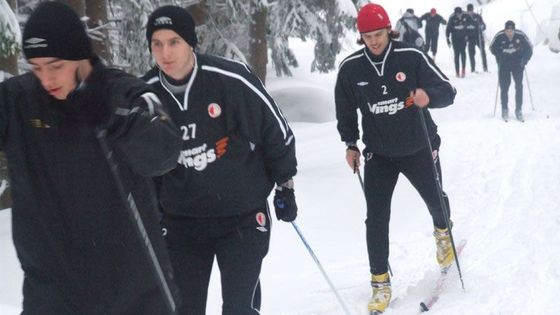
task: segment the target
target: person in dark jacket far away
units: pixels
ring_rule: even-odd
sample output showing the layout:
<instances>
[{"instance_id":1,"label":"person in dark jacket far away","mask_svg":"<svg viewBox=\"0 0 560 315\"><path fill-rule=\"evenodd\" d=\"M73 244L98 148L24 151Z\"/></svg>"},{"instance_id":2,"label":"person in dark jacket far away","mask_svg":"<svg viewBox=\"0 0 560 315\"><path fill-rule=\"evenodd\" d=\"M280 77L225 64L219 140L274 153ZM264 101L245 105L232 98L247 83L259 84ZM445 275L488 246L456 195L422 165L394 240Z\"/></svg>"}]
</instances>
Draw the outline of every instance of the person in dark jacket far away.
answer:
<instances>
[{"instance_id":1,"label":"person in dark jacket far away","mask_svg":"<svg viewBox=\"0 0 560 315\"><path fill-rule=\"evenodd\" d=\"M511 81L512 76L515 84L515 115L517 120L524 121L522 110L523 92L523 75L526 65L532 56L533 52L532 45L525 33L517 29L514 22L510 20L505 23L505 29L497 33L493 39L490 46L490 50L495 57L498 65L498 76L501 93L502 117L503 121L508 121L508 92Z\"/></svg>"},{"instance_id":2,"label":"person in dark jacket far away","mask_svg":"<svg viewBox=\"0 0 560 315\"><path fill-rule=\"evenodd\" d=\"M159 200L163 214L163 225L170 255L184 304L179 313L191 315L205 314L209 281L214 258L220 269L223 304L222 315L249 315L260 314L260 285L259 278L262 261L268 251L271 227L271 219L266 199L276 184L274 203L277 219L292 222L297 214L292 177L296 174L295 140L292 132L281 112L260 81L244 63L196 52L197 38L193 18L185 9L175 6L165 6L155 10L149 17L146 33L150 51L158 65L143 77L161 94L172 118L182 131L182 149L176 168L158 179Z\"/></svg>"},{"instance_id":3,"label":"person in dark jacket far away","mask_svg":"<svg viewBox=\"0 0 560 315\"><path fill-rule=\"evenodd\" d=\"M446 29L446 38L448 46L452 45L454 54L454 61L456 73L456 77L461 78L465 78L466 56L467 32L466 27L472 23L470 16L464 13L461 7L456 7L453 14L449 17Z\"/></svg>"},{"instance_id":4,"label":"person in dark jacket far away","mask_svg":"<svg viewBox=\"0 0 560 315\"><path fill-rule=\"evenodd\" d=\"M432 53L432 57L435 62L435 57L437 53L439 33L440 24L445 25L447 24L446 20L440 15L439 15L434 7L431 10L420 17L420 20L426 22L425 28L425 32L426 52L431 51Z\"/></svg>"},{"instance_id":5,"label":"person in dark jacket far away","mask_svg":"<svg viewBox=\"0 0 560 315\"><path fill-rule=\"evenodd\" d=\"M160 175L174 168L180 149L179 131L163 111L158 99L144 82L121 71L105 68L92 51L92 46L81 21L71 8L61 3L49 2L39 5L27 21L23 34L23 52L32 69L31 73L20 75L0 83L0 148L6 152L13 200L12 219L14 245L24 273L22 315L119 315L138 314L143 315L174 314L173 308L176 303L171 268L160 229L153 182L150 177ZM133 206L139 214L133 219L128 210ZM139 222L143 224L142 239L137 233ZM105 154L112 151L110 162ZM152 250L147 249L148 240Z\"/></svg>"},{"instance_id":6,"label":"person in dark jacket far away","mask_svg":"<svg viewBox=\"0 0 560 315\"><path fill-rule=\"evenodd\" d=\"M398 40L416 47L421 50L425 50L425 41L422 37L418 31L422 26L422 21L414 14L414 10L412 8L408 8L401 18L397 21L395 29L399 32Z\"/></svg>"},{"instance_id":7,"label":"person in dark jacket far away","mask_svg":"<svg viewBox=\"0 0 560 315\"><path fill-rule=\"evenodd\" d=\"M357 110L361 112L362 140L365 145L363 152L365 158L364 185L367 207L366 233L371 275L372 295L367 307L370 312L383 312L389 304L392 290L388 271L390 206L394 189L400 172L407 177L426 203L432 218L437 247L437 260L441 268L448 268L454 259L446 217L440 201L439 188L432 172L434 164L441 171L439 157L440 138L437 133L437 127L425 107L436 108L445 107L453 103L455 91L450 82L425 53L393 39L394 35L389 18L383 7L371 3L362 7L358 13L357 24L364 47L344 59L340 65L335 90L336 111L338 123L337 127L342 141L346 143L346 162L355 173L360 165L360 151L356 142L360 139ZM424 136L423 127L427 127L429 139ZM427 126L423 125L420 115L424 115Z\"/></svg>"},{"instance_id":8,"label":"person in dark jacket far away","mask_svg":"<svg viewBox=\"0 0 560 315\"><path fill-rule=\"evenodd\" d=\"M467 25L467 35L468 49L469 59L471 67L471 72L475 72L476 68L475 63L476 46L478 46L480 50L483 68L484 73L488 71L487 67L487 63L485 45L484 32L486 28L486 25L481 15L474 12L474 8L473 4L467 4L467 13L470 18L469 22L471 23Z\"/></svg>"}]
</instances>

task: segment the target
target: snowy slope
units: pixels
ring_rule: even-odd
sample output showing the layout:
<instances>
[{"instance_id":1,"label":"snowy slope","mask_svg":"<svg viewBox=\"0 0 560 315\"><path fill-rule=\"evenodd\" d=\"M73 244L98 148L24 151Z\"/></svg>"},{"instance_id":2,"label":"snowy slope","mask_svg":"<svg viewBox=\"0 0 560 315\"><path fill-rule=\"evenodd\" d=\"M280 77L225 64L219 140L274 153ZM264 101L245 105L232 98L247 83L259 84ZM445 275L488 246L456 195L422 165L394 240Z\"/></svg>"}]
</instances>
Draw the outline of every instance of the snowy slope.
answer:
<instances>
[{"instance_id":1,"label":"snowy slope","mask_svg":"<svg viewBox=\"0 0 560 315\"><path fill-rule=\"evenodd\" d=\"M431 111L443 141L441 152L444 186L450 197L456 240L469 239L460 260L467 292L462 291L456 279L430 313L435 315L462 314L503 315L528 314L551 315L560 313L560 232L560 181L560 107L555 96L558 86L556 78L560 70L560 60L544 46L537 46L527 69L531 85L535 110L531 110L531 103L526 88L524 107L526 123L512 121L505 123L493 115L497 78L494 57L487 50L490 73L470 74L464 79L450 78L458 91L455 104L448 108ZM339 140L332 112L332 91L336 74L309 74L314 44L293 42L301 67L294 71L294 78L268 78L268 87L272 94L283 94L293 110L289 113L297 140L299 171L296 181L296 194L300 212L296 221L352 313L356 315L366 315L365 305L371 292L365 238L365 204L357 176L351 173L344 160L344 146ZM263 299L262 315L338 315L343 313L324 279L290 224L275 221L269 255L265 260L262 273ZM387 315L414 314L436 275L435 248L429 214L420 198L405 178L401 177L393 198L391 229L390 264L395 274L392 280L394 296L399 300ZM0 315L18 314L22 277L10 237L10 212L0 210ZM214 272L211 282L207 315L220 315L219 273ZM454 73L450 52L441 36L437 63L448 76ZM489 12L485 19L500 28L509 16L492 17ZM304 122L303 113L320 118L321 123ZM343 57L351 52L353 37L349 36ZM289 90L296 90L298 96L290 98ZM409 3L403 0L399 5L406 9ZM513 1L495 1L504 6ZM308 108L297 111L297 106L309 106L312 110ZM391 11L397 14L399 9L396 5ZM443 5L437 4L440 12L444 12ZM510 87L510 100L514 96Z\"/></svg>"}]
</instances>

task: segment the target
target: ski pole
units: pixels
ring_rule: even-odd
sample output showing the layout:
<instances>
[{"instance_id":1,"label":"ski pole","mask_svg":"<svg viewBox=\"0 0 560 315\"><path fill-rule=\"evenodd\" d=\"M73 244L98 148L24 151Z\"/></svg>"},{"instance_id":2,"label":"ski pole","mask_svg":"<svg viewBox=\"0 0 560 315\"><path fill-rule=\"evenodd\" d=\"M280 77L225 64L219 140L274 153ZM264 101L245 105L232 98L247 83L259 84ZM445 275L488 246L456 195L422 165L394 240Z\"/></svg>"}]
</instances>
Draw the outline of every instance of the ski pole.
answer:
<instances>
[{"instance_id":1,"label":"ski pole","mask_svg":"<svg viewBox=\"0 0 560 315\"><path fill-rule=\"evenodd\" d=\"M496 88L495 101L494 112L493 117L495 117L496 113L498 99L498 95L500 80L500 63L498 60L497 64L498 68L498 80Z\"/></svg>"},{"instance_id":2,"label":"ski pole","mask_svg":"<svg viewBox=\"0 0 560 315\"><path fill-rule=\"evenodd\" d=\"M175 314L176 308L176 304L166 279L164 275L159 261L153 248L152 243L148 235L134 199L131 193L125 191L123 182L118 172L118 163L114 158L112 150L109 147L106 140L107 130L98 128L96 131L96 135L106 159L110 168L120 195L124 204L125 204L129 211L127 211L130 219L134 222L135 230L140 242L144 245L143 250L150 260L152 269L165 298L165 303L171 314Z\"/></svg>"},{"instance_id":3,"label":"ski pole","mask_svg":"<svg viewBox=\"0 0 560 315\"><path fill-rule=\"evenodd\" d=\"M495 104L494 108L493 117L495 117L496 113L498 99L499 85L499 80L498 80L496 88L495 99Z\"/></svg>"},{"instance_id":4,"label":"ski pole","mask_svg":"<svg viewBox=\"0 0 560 315\"><path fill-rule=\"evenodd\" d=\"M356 166L356 162L353 163L355 163L354 167L355 171L355 173L357 173L358 178L365 198L365 191L364 184L359 167ZM388 270L391 276L392 277L393 277L393 273L391 268L389 262L387 264Z\"/></svg>"},{"instance_id":5,"label":"ski pole","mask_svg":"<svg viewBox=\"0 0 560 315\"><path fill-rule=\"evenodd\" d=\"M527 85L529 93L530 100L533 112L534 110L535 112L534 102L533 104L532 89L531 91L528 75L526 68L524 70L525 76L527 83Z\"/></svg>"},{"instance_id":6,"label":"ski pole","mask_svg":"<svg viewBox=\"0 0 560 315\"><path fill-rule=\"evenodd\" d=\"M447 206L444 199L443 192L439 175L438 171L436 167L436 163L435 160L432 164L432 169L437 188L440 202L443 212L449 234L453 252L455 257L455 260L458 271L459 276L463 291L465 288L456 248L451 228L449 214ZM427 129L427 125L424 116L423 109L419 108L418 112L420 117L421 123L425 137L427 143L430 150L430 158L433 150Z\"/></svg>"},{"instance_id":7,"label":"ski pole","mask_svg":"<svg viewBox=\"0 0 560 315\"><path fill-rule=\"evenodd\" d=\"M314 253L310 246L307 242L299 228L293 220L291 223L297 233L304 244L309 253L312 257L319 269L335 295L339 303L344 311L346 315L351 315L348 309L331 281L323 268L317 257Z\"/></svg>"}]
</instances>

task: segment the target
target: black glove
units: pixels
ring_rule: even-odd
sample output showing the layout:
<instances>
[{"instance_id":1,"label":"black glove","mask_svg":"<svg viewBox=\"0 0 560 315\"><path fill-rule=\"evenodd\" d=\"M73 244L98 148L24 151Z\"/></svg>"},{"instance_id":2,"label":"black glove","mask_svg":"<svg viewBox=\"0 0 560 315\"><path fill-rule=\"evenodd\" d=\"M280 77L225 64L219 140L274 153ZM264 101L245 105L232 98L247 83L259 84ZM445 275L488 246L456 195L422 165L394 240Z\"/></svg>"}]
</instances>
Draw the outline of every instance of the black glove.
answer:
<instances>
[{"instance_id":1,"label":"black glove","mask_svg":"<svg viewBox=\"0 0 560 315\"><path fill-rule=\"evenodd\" d=\"M290 222L295 220L297 216L297 207L295 199L294 189L279 186L275 191L274 204L277 219L287 222Z\"/></svg>"},{"instance_id":2,"label":"black glove","mask_svg":"<svg viewBox=\"0 0 560 315\"><path fill-rule=\"evenodd\" d=\"M451 42L449 38L446 38L447 45L450 47L451 46Z\"/></svg>"}]
</instances>

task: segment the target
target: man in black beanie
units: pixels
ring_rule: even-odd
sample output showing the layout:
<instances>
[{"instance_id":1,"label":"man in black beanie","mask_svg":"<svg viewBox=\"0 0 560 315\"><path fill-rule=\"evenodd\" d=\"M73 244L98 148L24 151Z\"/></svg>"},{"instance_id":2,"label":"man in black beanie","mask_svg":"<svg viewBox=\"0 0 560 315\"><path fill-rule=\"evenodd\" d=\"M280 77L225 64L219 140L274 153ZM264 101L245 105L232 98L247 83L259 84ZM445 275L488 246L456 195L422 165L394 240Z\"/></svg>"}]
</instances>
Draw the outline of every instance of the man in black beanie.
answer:
<instances>
[{"instance_id":1,"label":"man in black beanie","mask_svg":"<svg viewBox=\"0 0 560 315\"><path fill-rule=\"evenodd\" d=\"M244 63L213 56L195 53L197 42L194 22L190 14L181 7L165 6L154 11L149 18L146 33L151 53L158 65L143 77L159 92L169 109L170 115L183 132L183 146L177 166L174 170L158 179L159 199L163 215L162 222L171 260L182 296L183 306L180 310L181 315L205 315L208 286L214 258L220 267L223 300L222 315L259 315L260 301L259 277L262 261L269 248L271 220L266 199L276 183L274 202L277 219L290 222L296 218L297 212L292 178L296 173L295 140L292 132L281 112L260 81Z\"/></svg>"},{"instance_id":2,"label":"man in black beanie","mask_svg":"<svg viewBox=\"0 0 560 315\"><path fill-rule=\"evenodd\" d=\"M480 50L482 63L482 67L484 72L488 71L486 55L484 33L486 26L485 22L480 14L474 12L474 8L473 4L467 4L467 13L470 17L470 24L466 25L467 32L467 36L468 52L471 69L471 72L475 72L476 69L475 64L476 46L478 46Z\"/></svg>"},{"instance_id":3,"label":"man in black beanie","mask_svg":"<svg viewBox=\"0 0 560 315\"><path fill-rule=\"evenodd\" d=\"M509 20L505 24L505 29L497 33L491 43L490 50L495 57L498 65L498 76L501 93L502 119L507 122L509 118L508 111L508 92L512 76L515 84L515 113L516 119L522 122L524 121L522 110L523 92L523 75L526 64L532 56L533 51L531 42L523 31L517 30L513 21Z\"/></svg>"},{"instance_id":4,"label":"man in black beanie","mask_svg":"<svg viewBox=\"0 0 560 315\"><path fill-rule=\"evenodd\" d=\"M446 38L448 46L453 46L455 70L456 70L456 77L461 78L465 78L466 56L467 30L466 29L467 25L472 24L472 20L469 15L464 13L461 7L456 7L453 14L449 17L446 29Z\"/></svg>"},{"instance_id":5,"label":"man in black beanie","mask_svg":"<svg viewBox=\"0 0 560 315\"><path fill-rule=\"evenodd\" d=\"M175 303L171 269L160 230L151 176L159 176L175 167L180 147L178 131L162 110L158 99L144 82L121 71L105 68L92 51L92 45L78 16L66 4L47 2L38 6L28 20L23 33L23 52L33 71L0 83L0 148L6 152L13 200L12 219L14 245L24 273L23 294L23 315L174 314ZM134 221L130 209L137 213Z\"/></svg>"}]
</instances>

